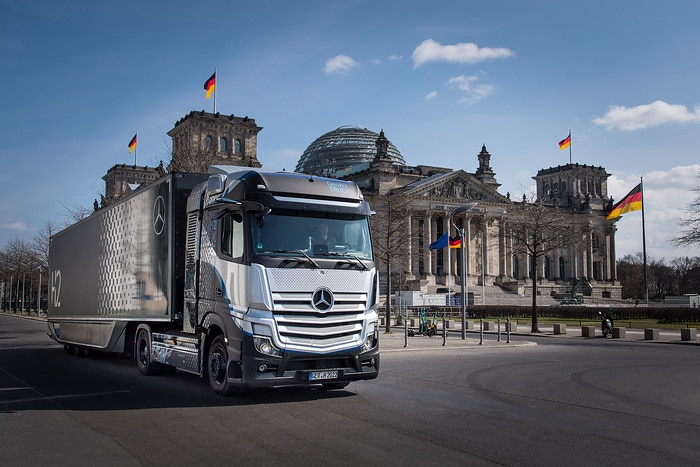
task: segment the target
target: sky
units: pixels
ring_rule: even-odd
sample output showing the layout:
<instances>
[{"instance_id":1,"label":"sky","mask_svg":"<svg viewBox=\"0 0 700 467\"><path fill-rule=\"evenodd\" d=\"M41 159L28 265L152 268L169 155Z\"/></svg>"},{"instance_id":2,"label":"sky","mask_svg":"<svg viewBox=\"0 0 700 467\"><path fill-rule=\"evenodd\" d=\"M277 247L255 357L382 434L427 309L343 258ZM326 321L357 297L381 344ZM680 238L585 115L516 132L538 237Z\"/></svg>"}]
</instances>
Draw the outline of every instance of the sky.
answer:
<instances>
[{"instance_id":1,"label":"sky","mask_svg":"<svg viewBox=\"0 0 700 467\"><path fill-rule=\"evenodd\" d=\"M533 191L536 171L572 162L604 167L609 174L608 191L618 201L643 179L647 255L657 260L700 255L700 247L676 248L670 240L681 232L677 222L696 195L690 188L700 186L700 1L567 1L377 0L141 1L5 0L0 3L0 225L0 248L17 238L29 241L51 221L60 225L70 222L69 212L79 206L89 208L104 190L103 175L116 164L156 165L170 160L168 131L191 110L214 112L214 98L205 99L204 82L217 70L216 111L226 115L249 116L264 128L258 135L258 158L265 169L292 171L305 148L324 133L349 124L384 132L410 165L427 164L475 172L482 144L486 144L501 192L516 198ZM617 224L617 258L642 251L641 212L625 214ZM556 144L572 132L571 154ZM137 152L129 154L128 143L138 131Z\"/></svg>"}]
</instances>

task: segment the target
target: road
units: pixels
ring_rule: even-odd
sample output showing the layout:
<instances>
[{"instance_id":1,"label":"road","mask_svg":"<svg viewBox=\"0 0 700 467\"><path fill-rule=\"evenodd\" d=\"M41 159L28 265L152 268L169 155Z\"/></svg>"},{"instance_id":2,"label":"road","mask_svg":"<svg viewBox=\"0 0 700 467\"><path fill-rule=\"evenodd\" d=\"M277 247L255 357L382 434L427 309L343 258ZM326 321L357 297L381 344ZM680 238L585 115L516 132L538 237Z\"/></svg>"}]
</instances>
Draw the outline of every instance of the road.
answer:
<instances>
[{"instance_id":1,"label":"road","mask_svg":"<svg viewBox=\"0 0 700 467\"><path fill-rule=\"evenodd\" d=\"M232 398L217 397L200 378L183 373L154 377L142 377L130 360L119 356L100 355L88 358L69 356L46 336L44 322L0 314L0 441L3 465L235 465L612 465L698 465L700 430L700 347L695 345L574 338L515 336L513 342L528 340L538 345L389 350L383 353L381 373L377 380L354 383L341 392L302 388L269 389Z\"/></svg>"}]
</instances>

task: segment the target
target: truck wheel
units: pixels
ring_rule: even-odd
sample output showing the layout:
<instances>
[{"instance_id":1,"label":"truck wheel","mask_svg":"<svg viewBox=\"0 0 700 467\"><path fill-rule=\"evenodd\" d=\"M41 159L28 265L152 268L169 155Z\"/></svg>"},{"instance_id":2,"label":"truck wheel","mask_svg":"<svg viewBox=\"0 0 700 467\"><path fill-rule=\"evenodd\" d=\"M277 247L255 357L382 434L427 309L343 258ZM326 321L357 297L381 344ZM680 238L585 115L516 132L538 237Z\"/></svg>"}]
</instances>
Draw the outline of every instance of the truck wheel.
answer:
<instances>
[{"instance_id":1,"label":"truck wheel","mask_svg":"<svg viewBox=\"0 0 700 467\"><path fill-rule=\"evenodd\" d=\"M240 393L242 388L232 386L227 379L228 356L224 336L220 335L214 338L209 349L207 360L207 371L210 386L215 393L224 396L228 396Z\"/></svg>"},{"instance_id":2,"label":"truck wheel","mask_svg":"<svg viewBox=\"0 0 700 467\"><path fill-rule=\"evenodd\" d=\"M150 333L145 329L141 329L138 334L136 344L136 357L139 370L143 375L152 375L159 374L163 368L159 363L151 361L151 348Z\"/></svg>"}]
</instances>

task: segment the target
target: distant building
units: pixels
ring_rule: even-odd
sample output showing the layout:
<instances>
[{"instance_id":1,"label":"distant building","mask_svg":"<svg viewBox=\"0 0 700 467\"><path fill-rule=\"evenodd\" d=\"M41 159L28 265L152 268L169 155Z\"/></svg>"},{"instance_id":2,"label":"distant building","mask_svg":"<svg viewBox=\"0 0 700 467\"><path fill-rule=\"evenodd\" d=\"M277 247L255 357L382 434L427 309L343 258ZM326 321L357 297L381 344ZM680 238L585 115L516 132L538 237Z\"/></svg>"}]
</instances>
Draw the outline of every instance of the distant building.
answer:
<instances>
[{"instance_id":1,"label":"distant building","mask_svg":"<svg viewBox=\"0 0 700 467\"><path fill-rule=\"evenodd\" d=\"M105 193L102 197L101 202L102 208L129 194L141 187L149 184L165 175L165 170L162 163L156 167L141 166L122 164L118 164L109 169L106 175L102 177L105 182Z\"/></svg>"},{"instance_id":2,"label":"distant building","mask_svg":"<svg viewBox=\"0 0 700 467\"><path fill-rule=\"evenodd\" d=\"M172 165L182 172L182 168L191 169L192 163L203 159L206 163L198 171L205 172L208 165L231 165L251 167L262 167L257 157L257 136L261 129L252 118L229 115L214 114L203 111L197 112L192 111L177 122L172 130L167 133L172 139Z\"/></svg>"},{"instance_id":3,"label":"distant building","mask_svg":"<svg viewBox=\"0 0 700 467\"><path fill-rule=\"evenodd\" d=\"M311 143L299 159L295 171L356 181L374 209L379 197L402 199L410 205L410 213L401 220L403 224L405 253L401 255L400 264L392 265L392 283L403 289L433 292L441 286L458 284L462 266L457 254L448 248L431 251L427 246L446 232L451 236L457 236L456 227L465 230L468 255L465 266L468 286L489 295L531 296L535 280L542 296L559 296L567 294L585 277L587 286L577 292L593 299L621 299L621 287L617 279L614 221L605 220L612 204L607 191L608 174L604 168L577 163L539 170L534 178L537 188L537 200L566 215L570 222L580 225L585 230L584 247L561 249L546 256L535 268L526 256L514 253L509 223L509 209L528 200L511 200L510 193L502 194L485 144L477 155L477 169L473 172L429 165L408 166L400 152L386 136L361 127L339 127L324 134ZM168 135L172 137L172 159L167 171L206 171L207 166L215 164L262 167L257 155L257 136L261 129L252 118L193 111L178 121ZM162 165L156 168L116 165L105 175L106 191L104 205L166 174ZM451 217L455 209L471 202L477 202L479 206L466 215ZM380 274L382 293L386 293L387 279ZM387 215L377 208L377 216Z\"/></svg>"},{"instance_id":4,"label":"distant building","mask_svg":"<svg viewBox=\"0 0 700 467\"><path fill-rule=\"evenodd\" d=\"M621 298L621 287L617 279L615 257L614 224L605 218L612 204L607 192L607 172L601 167L573 164L540 170L534 178L537 185L537 199L553 209L560 210L567 215L571 222L580 224L585 232L584 248L563 249L546 256L535 271L527 256L514 254L508 216L509 209L525 200L510 200L510 194L503 195L498 192L500 185L491 166L491 157L484 144L477 156L478 165L475 173L427 165L408 166L401 155L389 150L395 146L383 134L356 127L339 129L325 134L310 144L300 159L297 170L316 175L331 176L356 181L379 217L387 214L379 211L378 197L394 197L410 207L410 214L402 219L404 236L402 243L405 253L392 268L392 284L403 288L432 292L439 286L446 286L448 273L452 287L459 283L460 258L448 248L431 251L427 246L448 231L449 237L457 237L457 232L449 218L456 208L471 202L479 203L468 215L455 216L452 220L456 227L465 230L468 259L466 266L467 285L481 291L487 288L490 294L515 293L521 296L531 295L533 279L538 281L538 291L544 295L559 295L568 293L582 276L588 278L591 286L578 291L585 296L598 299Z\"/></svg>"}]
</instances>

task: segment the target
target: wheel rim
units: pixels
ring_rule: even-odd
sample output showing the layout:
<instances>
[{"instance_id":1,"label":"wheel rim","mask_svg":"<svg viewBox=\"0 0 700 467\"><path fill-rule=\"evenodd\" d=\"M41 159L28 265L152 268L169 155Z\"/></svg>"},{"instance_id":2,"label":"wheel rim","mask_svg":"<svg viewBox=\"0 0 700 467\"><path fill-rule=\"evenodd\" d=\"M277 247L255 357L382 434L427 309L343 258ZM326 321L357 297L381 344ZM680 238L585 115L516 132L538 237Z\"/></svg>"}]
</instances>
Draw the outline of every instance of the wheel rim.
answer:
<instances>
[{"instance_id":1,"label":"wheel rim","mask_svg":"<svg viewBox=\"0 0 700 467\"><path fill-rule=\"evenodd\" d=\"M226 358L221 347L217 345L212 349L211 354L209 360L209 372L213 381L218 385L222 385L225 381Z\"/></svg>"},{"instance_id":2,"label":"wheel rim","mask_svg":"<svg viewBox=\"0 0 700 467\"><path fill-rule=\"evenodd\" d=\"M147 366L149 361L149 349L148 340L144 337L143 332L139 340L138 349L139 362L142 367Z\"/></svg>"}]
</instances>

